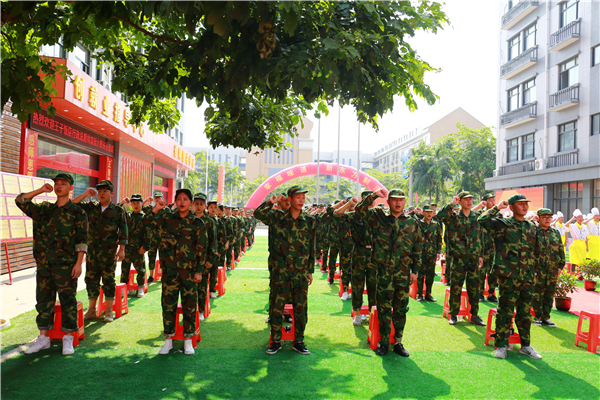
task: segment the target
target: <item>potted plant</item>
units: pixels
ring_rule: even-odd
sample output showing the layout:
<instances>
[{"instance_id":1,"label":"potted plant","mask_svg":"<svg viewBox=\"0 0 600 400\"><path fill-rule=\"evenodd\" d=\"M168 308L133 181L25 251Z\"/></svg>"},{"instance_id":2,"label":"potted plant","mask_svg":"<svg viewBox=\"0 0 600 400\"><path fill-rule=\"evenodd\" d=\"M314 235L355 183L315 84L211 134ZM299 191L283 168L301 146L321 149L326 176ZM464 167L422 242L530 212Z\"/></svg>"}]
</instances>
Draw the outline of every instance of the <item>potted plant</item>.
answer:
<instances>
[{"instance_id":1,"label":"potted plant","mask_svg":"<svg viewBox=\"0 0 600 400\"><path fill-rule=\"evenodd\" d=\"M580 271L585 280L585 290L590 291L595 291L597 285L597 281L593 278L600 278L600 260L591 259L587 259L579 265Z\"/></svg>"},{"instance_id":2,"label":"potted plant","mask_svg":"<svg viewBox=\"0 0 600 400\"><path fill-rule=\"evenodd\" d=\"M557 284L555 292L555 305L557 310L562 311L569 311L571 306L571 297L568 295L576 291L577 285L577 280L576 276L568 273L563 270L560 273L557 280Z\"/></svg>"}]
</instances>

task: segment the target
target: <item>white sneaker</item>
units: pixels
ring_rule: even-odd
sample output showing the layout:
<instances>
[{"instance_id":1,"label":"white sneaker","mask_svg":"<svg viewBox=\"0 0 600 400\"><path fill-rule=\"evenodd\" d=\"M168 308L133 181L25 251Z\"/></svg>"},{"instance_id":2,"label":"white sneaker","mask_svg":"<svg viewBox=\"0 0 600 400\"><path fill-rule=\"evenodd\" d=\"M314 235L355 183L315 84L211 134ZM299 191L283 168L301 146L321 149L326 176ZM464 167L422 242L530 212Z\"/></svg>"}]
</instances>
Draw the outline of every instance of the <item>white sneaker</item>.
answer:
<instances>
[{"instance_id":1,"label":"white sneaker","mask_svg":"<svg viewBox=\"0 0 600 400\"><path fill-rule=\"evenodd\" d=\"M64 335L62 339L63 343L62 354L65 355L70 355L74 354L74 349L73 345L74 337L71 335ZM78 332L74 332L74 334L78 334Z\"/></svg>"},{"instance_id":2,"label":"white sneaker","mask_svg":"<svg viewBox=\"0 0 600 400\"><path fill-rule=\"evenodd\" d=\"M353 325L356 326L361 326L362 322L362 319L360 314L356 314L353 320Z\"/></svg>"},{"instance_id":3,"label":"white sneaker","mask_svg":"<svg viewBox=\"0 0 600 400\"><path fill-rule=\"evenodd\" d=\"M362 314L361 317L361 318L363 321L367 319L367 315L366 314Z\"/></svg>"},{"instance_id":4,"label":"white sneaker","mask_svg":"<svg viewBox=\"0 0 600 400\"><path fill-rule=\"evenodd\" d=\"M192 340L193 339L185 339L184 342L184 353L187 355L191 355L195 354L195 351L193 347Z\"/></svg>"},{"instance_id":5,"label":"white sneaker","mask_svg":"<svg viewBox=\"0 0 600 400\"><path fill-rule=\"evenodd\" d=\"M200 321L204 321L205 319L204 314L202 313L200 313L199 318Z\"/></svg>"},{"instance_id":6,"label":"white sneaker","mask_svg":"<svg viewBox=\"0 0 600 400\"><path fill-rule=\"evenodd\" d=\"M113 311L105 311L104 322L113 322L114 320L114 315Z\"/></svg>"},{"instance_id":7,"label":"white sneaker","mask_svg":"<svg viewBox=\"0 0 600 400\"><path fill-rule=\"evenodd\" d=\"M37 353L38 351L50 348L51 342L49 337L44 335L39 335L35 343L25 351L25 354L30 354Z\"/></svg>"},{"instance_id":8,"label":"white sneaker","mask_svg":"<svg viewBox=\"0 0 600 400\"><path fill-rule=\"evenodd\" d=\"M348 292L344 292L340 298L342 299L340 300L344 300L344 301L349 299L349 294Z\"/></svg>"},{"instance_id":9,"label":"white sneaker","mask_svg":"<svg viewBox=\"0 0 600 400\"><path fill-rule=\"evenodd\" d=\"M143 298L145 294L143 289L139 289L137 294L137 298Z\"/></svg>"},{"instance_id":10,"label":"white sneaker","mask_svg":"<svg viewBox=\"0 0 600 400\"><path fill-rule=\"evenodd\" d=\"M166 340L165 338L165 342L161 349L159 351L159 355L163 355L168 354L173 347L173 342L171 338L167 338Z\"/></svg>"},{"instance_id":11,"label":"white sneaker","mask_svg":"<svg viewBox=\"0 0 600 400\"><path fill-rule=\"evenodd\" d=\"M520 354L523 354L535 359L542 359L542 356L538 353L530 346L523 346L519 351Z\"/></svg>"},{"instance_id":12,"label":"white sneaker","mask_svg":"<svg viewBox=\"0 0 600 400\"><path fill-rule=\"evenodd\" d=\"M494 356L497 358L501 359L505 359L507 356L507 348L505 347L498 347L494 352Z\"/></svg>"},{"instance_id":13,"label":"white sneaker","mask_svg":"<svg viewBox=\"0 0 600 400\"><path fill-rule=\"evenodd\" d=\"M216 292L210 292L210 298L215 299L218 297Z\"/></svg>"}]
</instances>

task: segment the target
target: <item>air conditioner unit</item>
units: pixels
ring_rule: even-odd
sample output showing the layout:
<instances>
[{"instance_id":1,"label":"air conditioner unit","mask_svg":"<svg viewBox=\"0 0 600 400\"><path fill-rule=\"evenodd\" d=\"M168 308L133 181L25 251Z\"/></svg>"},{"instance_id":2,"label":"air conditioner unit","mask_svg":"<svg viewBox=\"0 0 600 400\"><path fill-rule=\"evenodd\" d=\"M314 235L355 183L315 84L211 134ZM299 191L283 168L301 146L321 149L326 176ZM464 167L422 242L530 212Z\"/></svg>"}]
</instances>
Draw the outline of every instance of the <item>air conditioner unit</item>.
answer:
<instances>
[{"instance_id":1,"label":"air conditioner unit","mask_svg":"<svg viewBox=\"0 0 600 400\"><path fill-rule=\"evenodd\" d=\"M493 177L498 177L498 171L499 170L495 169L493 171Z\"/></svg>"},{"instance_id":2,"label":"air conditioner unit","mask_svg":"<svg viewBox=\"0 0 600 400\"><path fill-rule=\"evenodd\" d=\"M542 159L536 159L535 162L535 170L537 171L545 169L546 164L546 160Z\"/></svg>"}]
</instances>

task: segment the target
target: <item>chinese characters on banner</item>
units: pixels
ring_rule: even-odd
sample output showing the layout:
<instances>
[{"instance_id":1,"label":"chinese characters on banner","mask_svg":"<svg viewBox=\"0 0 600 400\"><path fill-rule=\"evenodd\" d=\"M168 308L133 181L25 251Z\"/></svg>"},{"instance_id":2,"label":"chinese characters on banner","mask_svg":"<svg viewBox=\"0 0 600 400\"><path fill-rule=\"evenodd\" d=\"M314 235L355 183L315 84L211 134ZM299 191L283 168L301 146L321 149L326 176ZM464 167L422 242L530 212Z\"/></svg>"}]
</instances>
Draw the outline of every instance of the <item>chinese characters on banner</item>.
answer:
<instances>
[{"instance_id":1,"label":"chinese characters on banner","mask_svg":"<svg viewBox=\"0 0 600 400\"><path fill-rule=\"evenodd\" d=\"M22 155L21 153L20 171L22 175L32 176L36 176L37 166L37 132L36 132L27 129L25 137L25 142L24 151Z\"/></svg>"}]
</instances>

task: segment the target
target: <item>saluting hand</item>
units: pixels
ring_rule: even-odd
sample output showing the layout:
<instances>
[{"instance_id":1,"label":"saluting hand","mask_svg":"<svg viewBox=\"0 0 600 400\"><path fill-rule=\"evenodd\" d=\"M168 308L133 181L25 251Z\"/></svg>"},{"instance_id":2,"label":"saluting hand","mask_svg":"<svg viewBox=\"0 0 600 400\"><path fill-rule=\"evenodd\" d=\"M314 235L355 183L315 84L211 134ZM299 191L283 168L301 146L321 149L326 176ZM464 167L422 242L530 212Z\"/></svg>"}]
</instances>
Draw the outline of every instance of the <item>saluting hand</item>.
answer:
<instances>
[{"instance_id":1,"label":"saluting hand","mask_svg":"<svg viewBox=\"0 0 600 400\"><path fill-rule=\"evenodd\" d=\"M354 197L349 201L351 207L352 206L356 206L358 203L358 199Z\"/></svg>"},{"instance_id":2,"label":"saluting hand","mask_svg":"<svg viewBox=\"0 0 600 400\"><path fill-rule=\"evenodd\" d=\"M53 191L53 187L50 183L46 183L40 188L42 191L43 192L48 193Z\"/></svg>"},{"instance_id":3,"label":"saluting hand","mask_svg":"<svg viewBox=\"0 0 600 400\"><path fill-rule=\"evenodd\" d=\"M422 208L418 207L417 207L413 210L417 213L421 213L422 215L423 211Z\"/></svg>"},{"instance_id":4,"label":"saluting hand","mask_svg":"<svg viewBox=\"0 0 600 400\"><path fill-rule=\"evenodd\" d=\"M89 197L95 197L97 192L96 191L95 189L91 188L89 188L86 192L86 196Z\"/></svg>"},{"instance_id":5,"label":"saluting hand","mask_svg":"<svg viewBox=\"0 0 600 400\"><path fill-rule=\"evenodd\" d=\"M458 204L460 201L460 199L457 195L455 196L454 197L452 204Z\"/></svg>"},{"instance_id":6,"label":"saluting hand","mask_svg":"<svg viewBox=\"0 0 600 400\"><path fill-rule=\"evenodd\" d=\"M508 201L504 200L500 202L497 206L498 209L503 210L501 209L505 209L509 206Z\"/></svg>"},{"instance_id":7,"label":"saluting hand","mask_svg":"<svg viewBox=\"0 0 600 400\"><path fill-rule=\"evenodd\" d=\"M165 208L167 204L166 201L160 199L153 209L153 212L156 213Z\"/></svg>"},{"instance_id":8,"label":"saluting hand","mask_svg":"<svg viewBox=\"0 0 600 400\"><path fill-rule=\"evenodd\" d=\"M384 188L381 189L375 192L376 193L378 197L382 198L386 198L388 195L388 191Z\"/></svg>"}]
</instances>

